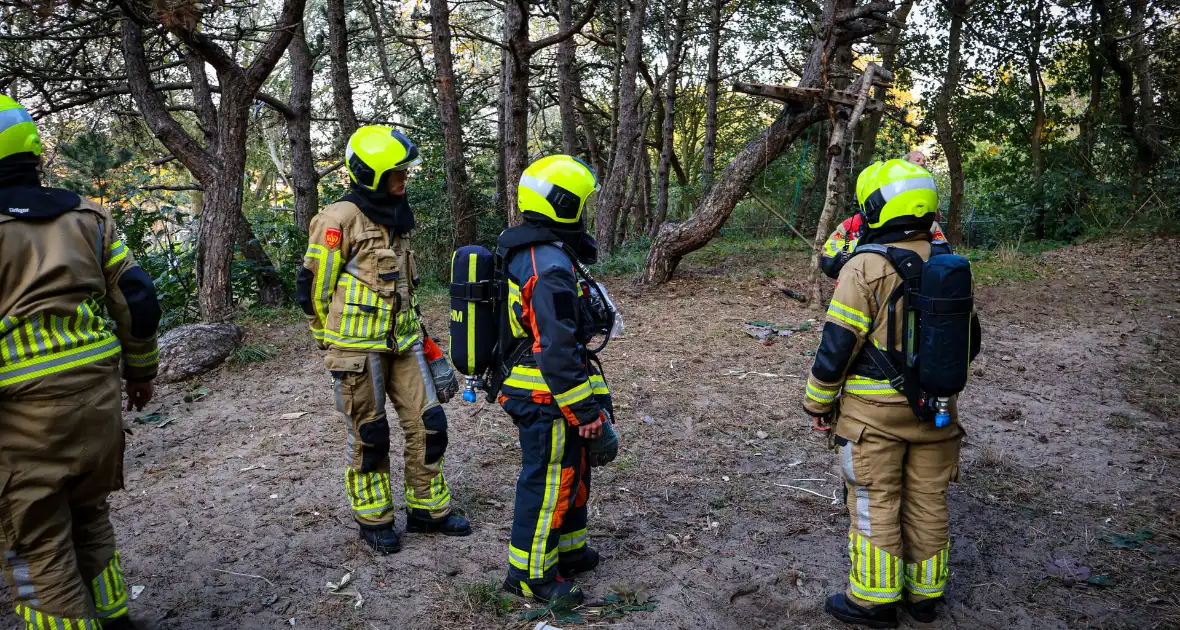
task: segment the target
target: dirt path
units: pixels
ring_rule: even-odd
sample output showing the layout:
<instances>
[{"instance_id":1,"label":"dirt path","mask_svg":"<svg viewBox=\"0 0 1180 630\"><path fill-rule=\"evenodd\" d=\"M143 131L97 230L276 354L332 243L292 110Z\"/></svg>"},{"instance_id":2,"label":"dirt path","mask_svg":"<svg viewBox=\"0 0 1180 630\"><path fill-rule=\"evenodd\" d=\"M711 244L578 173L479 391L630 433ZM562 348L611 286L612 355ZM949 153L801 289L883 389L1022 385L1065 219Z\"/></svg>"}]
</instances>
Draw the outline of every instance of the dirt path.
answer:
<instances>
[{"instance_id":1,"label":"dirt path","mask_svg":"<svg viewBox=\"0 0 1180 630\"><path fill-rule=\"evenodd\" d=\"M985 350L960 408L967 431L962 483L952 488L952 588L941 628L1180 628L1177 415L1180 411L1180 258L1177 241L1152 245L1111 243L1070 248L1029 260L1037 279L981 288L979 299L985 322ZM523 601L499 597L518 457L514 427L498 408L451 403L447 467L456 502L479 528L469 539L406 537L401 554L377 558L358 542L342 490L345 430L330 401L330 382L302 325L287 323L255 326L249 342L276 346L281 354L266 363L227 367L199 383L210 394L193 404L182 401L197 383L164 388L156 408L173 422L164 427L136 425L127 452L127 491L112 498L128 583L147 587L132 607L136 617L153 628L309 628L389 629L532 628L520 619ZM838 628L821 611L821 597L844 584L846 513L830 499L840 488L834 460L800 411L800 394L820 327L763 345L740 329L750 319L797 325L816 316L780 294L776 278L801 278L806 261L797 253L766 263L764 253L718 246L692 259L677 281L646 293L618 280L611 286L626 318L627 334L607 351L606 364L621 417L622 456L597 476L592 498L591 540L606 562L584 582L593 595L640 591L652 597L656 610L632 612L612 625L635 629ZM1070 585L1050 572L1054 564L1087 567L1096 582ZM348 567L365 602L327 593ZM427 308L437 332L446 311L441 300ZM13 627L15 618L0 615L0 627Z\"/></svg>"}]
</instances>

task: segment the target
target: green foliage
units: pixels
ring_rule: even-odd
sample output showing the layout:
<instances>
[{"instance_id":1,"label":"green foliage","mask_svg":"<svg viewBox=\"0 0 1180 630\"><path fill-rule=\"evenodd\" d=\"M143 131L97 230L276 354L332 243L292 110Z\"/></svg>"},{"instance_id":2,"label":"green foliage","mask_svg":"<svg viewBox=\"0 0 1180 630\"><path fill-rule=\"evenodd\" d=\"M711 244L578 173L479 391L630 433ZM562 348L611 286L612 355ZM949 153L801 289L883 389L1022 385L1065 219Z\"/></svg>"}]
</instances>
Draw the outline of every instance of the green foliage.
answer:
<instances>
[{"instance_id":1,"label":"green foliage","mask_svg":"<svg viewBox=\"0 0 1180 630\"><path fill-rule=\"evenodd\" d=\"M477 613L481 613L494 617L502 617L510 612L512 608L512 599L502 591L500 583L494 580L483 582L470 583L463 586L463 596L470 609Z\"/></svg>"}]
</instances>

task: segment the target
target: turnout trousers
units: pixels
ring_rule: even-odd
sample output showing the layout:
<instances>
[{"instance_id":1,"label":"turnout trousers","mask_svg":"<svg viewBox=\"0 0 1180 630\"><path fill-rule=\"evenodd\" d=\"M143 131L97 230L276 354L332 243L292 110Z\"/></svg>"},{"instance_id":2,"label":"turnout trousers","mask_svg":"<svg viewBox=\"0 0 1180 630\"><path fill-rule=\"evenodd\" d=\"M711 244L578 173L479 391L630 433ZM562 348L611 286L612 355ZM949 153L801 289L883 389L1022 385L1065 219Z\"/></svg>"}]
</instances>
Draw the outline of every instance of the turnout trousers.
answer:
<instances>
[{"instance_id":1,"label":"turnout trousers","mask_svg":"<svg viewBox=\"0 0 1180 630\"><path fill-rule=\"evenodd\" d=\"M522 454L521 469L516 488L514 515L508 554L510 579L531 584L542 583L556 579L560 557L581 554L587 543L587 504L591 483L591 470L588 464L589 441L581 437L576 427L569 426L557 405L503 398L502 405L518 428Z\"/></svg>"},{"instance_id":2,"label":"turnout trousers","mask_svg":"<svg viewBox=\"0 0 1180 630\"><path fill-rule=\"evenodd\" d=\"M393 523L395 516L390 477L390 428L387 416L387 399L392 402L404 435L404 496L407 509L413 518L429 521L443 520L449 515L451 495L442 468L448 440L446 415L437 398L429 368L419 342L401 353L387 352L358 353L331 349L325 361L333 376L337 410L344 414L348 433L348 465L345 475L345 488L355 519L366 526Z\"/></svg>"},{"instance_id":3,"label":"turnout trousers","mask_svg":"<svg viewBox=\"0 0 1180 630\"><path fill-rule=\"evenodd\" d=\"M0 566L11 587L16 613L28 629L99 630L101 622L127 614L128 591L124 581L107 499L111 492L122 489L124 444L118 359L107 361L105 373L76 389L78 374L64 373L45 378L60 381L49 388L64 392L51 398L23 398L0 389L0 546L3 550Z\"/></svg>"},{"instance_id":4,"label":"turnout trousers","mask_svg":"<svg viewBox=\"0 0 1180 630\"><path fill-rule=\"evenodd\" d=\"M913 601L944 596L949 572L949 534L947 492L950 483L957 480L959 454L963 431L957 421L939 429L931 422L920 422L907 405L873 403L848 394L841 399L835 431L851 520L849 534L850 578L846 594L854 603L867 608L899 602L903 598Z\"/></svg>"}]
</instances>

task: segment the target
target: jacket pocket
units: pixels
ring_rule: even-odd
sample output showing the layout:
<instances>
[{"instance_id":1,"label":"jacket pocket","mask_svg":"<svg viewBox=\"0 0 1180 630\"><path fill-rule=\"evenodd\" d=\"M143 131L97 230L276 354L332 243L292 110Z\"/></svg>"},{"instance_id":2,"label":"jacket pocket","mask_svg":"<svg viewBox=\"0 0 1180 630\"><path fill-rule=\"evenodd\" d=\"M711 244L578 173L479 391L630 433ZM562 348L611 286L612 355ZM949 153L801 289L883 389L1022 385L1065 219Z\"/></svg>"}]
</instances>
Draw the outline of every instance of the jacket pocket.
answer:
<instances>
[{"instance_id":1,"label":"jacket pocket","mask_svg":"<svg viewBox=\"0 0 1180 630\"><path fill-rule=\"evenodd\" d=\"M354 339L374 340L386 338L391 327L394 308L379 295L361 282L348 276L344 289L344 300L337 332L343 336Z\"/></svg>"}]
</instances>

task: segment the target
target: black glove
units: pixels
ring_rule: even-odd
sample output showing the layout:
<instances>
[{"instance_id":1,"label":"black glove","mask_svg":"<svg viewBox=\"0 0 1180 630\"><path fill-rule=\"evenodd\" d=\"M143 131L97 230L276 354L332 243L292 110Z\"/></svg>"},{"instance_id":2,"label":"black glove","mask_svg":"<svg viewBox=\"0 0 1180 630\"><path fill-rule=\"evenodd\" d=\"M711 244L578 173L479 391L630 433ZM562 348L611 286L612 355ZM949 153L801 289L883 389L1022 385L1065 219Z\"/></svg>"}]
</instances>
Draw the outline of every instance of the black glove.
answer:
<instances>
[{"instance_id":1,"label":"black glove","mask_svg":"<svg viewBox=\"0 0 1180 630\"><path fill-rule=\"evenodd\" d=\"M591 440L589 446L589 466L598 467L609 463L617 457L619 444L617 435L613 429L609 412L603 410L603 420L601 433L598 437Z\"/></svg>"}]
</instances>

